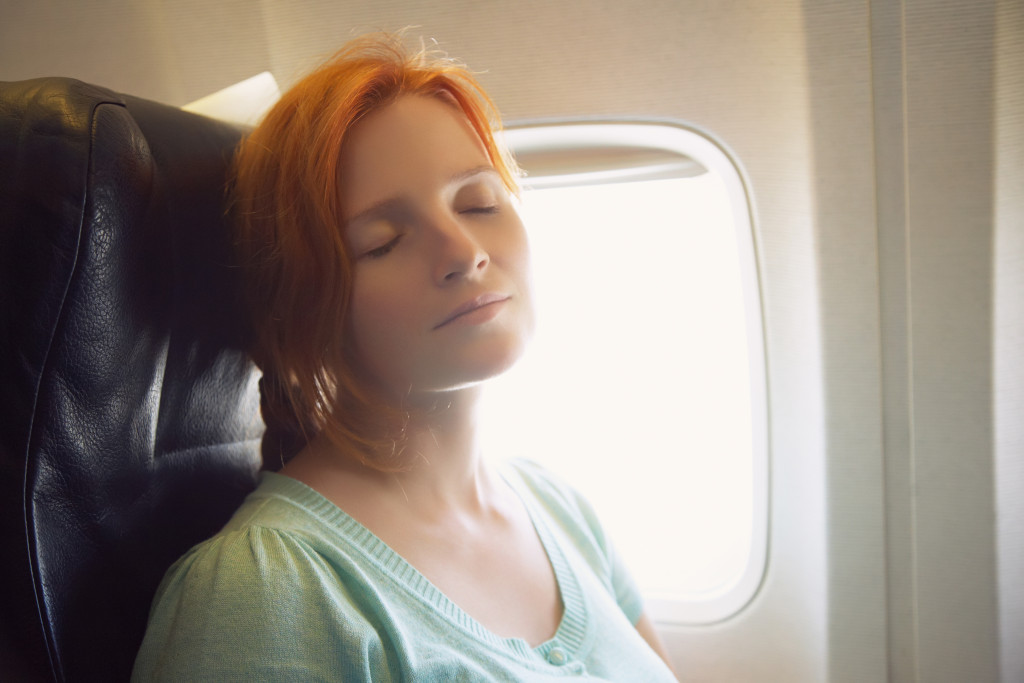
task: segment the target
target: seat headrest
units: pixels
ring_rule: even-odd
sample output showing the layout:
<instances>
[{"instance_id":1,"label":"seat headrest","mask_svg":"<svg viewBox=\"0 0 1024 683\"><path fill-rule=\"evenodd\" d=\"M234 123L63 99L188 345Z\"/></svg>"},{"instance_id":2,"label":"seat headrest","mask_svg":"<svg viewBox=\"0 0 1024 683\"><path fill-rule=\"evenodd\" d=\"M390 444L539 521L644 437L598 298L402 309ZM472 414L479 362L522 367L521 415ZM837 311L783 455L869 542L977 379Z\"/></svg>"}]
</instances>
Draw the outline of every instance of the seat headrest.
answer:
<instances>
[{"instance_id":1,"label":"seat headrest","mask_svg":"<svg viewBox=\"0 0 1024 683\"><path fill-rule=\"evenodd\" d=\"M28 673L45 667L57 680L125 679L141 639L152 594L166 567L190 546L217 531L255 482L259 461L258 373L245 352L248 336L240 313L238 269L233 267L225 200L228 165L243 131L231 125L68 79L41 79L0 85L0 409L0 543L4 547L0 568L0 646L18 655Z\"/></svg>"}]
</instances>

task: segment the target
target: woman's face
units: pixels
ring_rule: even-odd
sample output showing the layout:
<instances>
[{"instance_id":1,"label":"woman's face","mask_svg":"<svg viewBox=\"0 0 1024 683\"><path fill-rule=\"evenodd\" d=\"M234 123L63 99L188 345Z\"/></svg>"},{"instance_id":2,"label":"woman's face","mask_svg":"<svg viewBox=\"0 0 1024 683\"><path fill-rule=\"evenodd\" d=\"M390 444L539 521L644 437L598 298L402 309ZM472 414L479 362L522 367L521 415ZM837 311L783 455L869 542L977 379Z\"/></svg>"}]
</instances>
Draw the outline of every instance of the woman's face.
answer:
<instances>
[{"instance_id":1,"label":"woman's face","mask_svg":"<svg viewBox=\"0 0 1024 683\"><path fill-rule=\"evenodd\" d=\"M515 206L471 125L456 107L433 97L404 96L355 125L342 151L339 178L344 217L343 234L355 262L348 341L360 367L394 397L413 397L465 387L503 372L518 359L533 328L527 238Z\"/></svg>"}]
</instances>

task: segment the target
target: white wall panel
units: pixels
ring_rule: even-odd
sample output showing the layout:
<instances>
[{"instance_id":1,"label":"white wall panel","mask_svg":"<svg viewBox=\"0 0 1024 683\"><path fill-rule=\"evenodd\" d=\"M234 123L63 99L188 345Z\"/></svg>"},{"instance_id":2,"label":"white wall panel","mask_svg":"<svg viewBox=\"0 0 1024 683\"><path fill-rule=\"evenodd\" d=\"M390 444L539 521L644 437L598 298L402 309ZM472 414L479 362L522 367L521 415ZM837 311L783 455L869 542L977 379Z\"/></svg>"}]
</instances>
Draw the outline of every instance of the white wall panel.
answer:
<instances>
[{"instance_id":1,"label":"white wall panel","mask_svg":"<svg viewBox=\"0 0 1024 683\"><path fill-rule=\"evenodd\" d=\"M160 0L105 0L101 2L76 2L72 0L0 0L0 80L15 80L56 75L73 77L124 92L179 106L262 71L267 60L266 41L258 5L248 0L226 0L215 2Z\"/></svg>"},{"instance_id":2,"label":"white wall panel","mask_svg":"<svg viewBox=\"0 0 1024 683\"><path fill-rule=\"evenodd\" d=\"M993 181L992 125L994 4L989 2L958 3L905 2L906 175L911 393L915 602L919 681L998 680L998 647L992 451L992 257Z\"/></svg>"},{"instance_id":3,"label":"white wall panel","mask_svg":"<svg viewBox=\"0 0 1024 683\"><path fill-rule=\"evenodd\" d=\"M829 681L883 681L887 673L886 648L886 570L882 388L878 234L874 177L873 42L870 4L806 2L805 19L812 116L816 250L819 258L817 282L821 299L828 520Z\"/></svg>"},{"instance_id":4,"label":"white wall panel","mask_svg":"<svg viewBox=\"0 0 1024 683\"><path fill-rule=\"evenodd\" d=\"M998 2L996 13L995 68L995 128L993 140L995 180L994 253L994 366L995 470L999 605L1000 609L1001 679L1007 683L1024 680L1024 605L1024 440L1024 2Z\"/></svg>"},{"instance_id":5,"label":"white wall panel","mask_svg":"<svg viewBox=\"0 0 1024 683\"><path fill-rule=\"evenodd\" d=\"M908 321L909 291L907 264L904 92L903 33L903 4L882 0L874 0L871 5L872 30L875 179L878 230L882 365L883 439L885 457L886 571L887 639L888 681L917 681L914 595L912 431L910 412L911 383Z\"/></svg>"}]
</instances>

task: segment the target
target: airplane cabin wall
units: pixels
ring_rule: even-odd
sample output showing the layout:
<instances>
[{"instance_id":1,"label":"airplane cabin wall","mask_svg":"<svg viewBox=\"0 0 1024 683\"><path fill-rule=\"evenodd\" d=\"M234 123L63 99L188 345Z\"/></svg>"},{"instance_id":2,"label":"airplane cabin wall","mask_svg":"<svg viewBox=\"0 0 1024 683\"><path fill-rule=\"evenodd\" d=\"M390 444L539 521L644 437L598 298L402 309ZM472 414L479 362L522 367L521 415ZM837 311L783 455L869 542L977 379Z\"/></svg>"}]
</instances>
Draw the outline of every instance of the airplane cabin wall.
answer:
<instances>
[{"instance_id":1,"label":"airplane cabin wall","mask_svg":"<svg viewBox=\"0 0 1024 683\"><path fill-rule=\"evenodd\" d=\"M889 680L1021 680L1024 670L1017 642L1024 642L1019 584L1024 518L1018 498L1021 485L1021 384L1021 230L1020 173L1022 5L1004 2L952 3L875 1L861 11L849 4L806 2L813 114L828 451L830 680L857 680L849 671L878 652L877 640L886 637ZM874 178L864 175L864 164L874 165ZM854 27L871 26L866 40ZM872 288L879 308L872 311Z\"/></svg>"},{"instance_id":2,"label":"airplane cabin wall","mask_svg":"<svg viewBox=\"0 0 1024 683\"><path fill-rule=\"evenodd\" d=\"M1024 575L1023 463L1024 349L1024 192L1024 139L1024 4L1017 2L874 1L860 8L850 3L805 2L813 115L819 279L822 315L829 510L829 680L859 680L852 671L873 659L893 681L1024 680L1024 595L1019 577Z\"/></svg>"},{"instance_id":3,"label":"airplane cabin wall","mask_svg":"<svg viewBox=\"0 0 1024 683\"><path fill-rule=\"evenodd\" d=\"M1017 577L1024 575L1024 424L1024 92L1024 4L1020 0L864 2L739 0L727 3L668 0L583 2L438 0L305 0L298 2L119 0L95 5L64 0L30 3L0 0L0 80L63 74L173 104L182 104L266 69L284 86L354 33L410 26L477 70L509 122L554 118L654 118L684 121L707 131L732 151L750 185L765 318L769 390L771 470L769 559L763 585L746 609L724 622L700 627L667 626L662 631L684 681L1024 681L1024 589Z\"/></svg>"},{"instance_id":4,"label":"airplane cabin wall","mask_svg":"<svg viewBox=\"0 0 1024 683\"><path fill-rule=\"evenodd\" d=\"M1024 595L1024 466L1024 3L999 2L995 8L994 89L992 146L994 158L993 206L994 226L993 255L993 387L996 494L995 502L998 585L1001 677L1003 681L1024 681Z\"/></svg>"}]
</instances>

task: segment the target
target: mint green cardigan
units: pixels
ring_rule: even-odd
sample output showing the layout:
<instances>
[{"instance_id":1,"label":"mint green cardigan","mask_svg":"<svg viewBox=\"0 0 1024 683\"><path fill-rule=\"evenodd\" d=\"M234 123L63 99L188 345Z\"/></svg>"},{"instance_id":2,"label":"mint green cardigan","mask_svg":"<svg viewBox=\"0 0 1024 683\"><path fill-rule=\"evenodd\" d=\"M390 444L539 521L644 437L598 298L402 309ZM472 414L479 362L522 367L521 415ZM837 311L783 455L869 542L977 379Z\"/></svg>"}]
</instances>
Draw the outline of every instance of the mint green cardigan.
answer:
<instances>
[{"instance_id":1,"label":"mint green cardigan","mask_svg":"<svg viewBox=\"0 0 1024 683\"><path fill-rule=\"evenodd\" d=\"M158 590L133 674L133 681L552 681L570 677L582 680L665 682L675 679L632 626L642 613L641 598L586 502L535 464L517 460L506 468L505 477L524 500L553 567L564 604L563 618L552 639L534 648L522 639L499 637L481 626L366 528L316 492L291 478L268 472L221 532L192 549L171 567Z\"/></svg>"}]
</instances>

